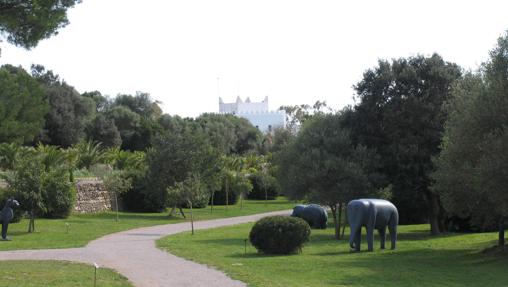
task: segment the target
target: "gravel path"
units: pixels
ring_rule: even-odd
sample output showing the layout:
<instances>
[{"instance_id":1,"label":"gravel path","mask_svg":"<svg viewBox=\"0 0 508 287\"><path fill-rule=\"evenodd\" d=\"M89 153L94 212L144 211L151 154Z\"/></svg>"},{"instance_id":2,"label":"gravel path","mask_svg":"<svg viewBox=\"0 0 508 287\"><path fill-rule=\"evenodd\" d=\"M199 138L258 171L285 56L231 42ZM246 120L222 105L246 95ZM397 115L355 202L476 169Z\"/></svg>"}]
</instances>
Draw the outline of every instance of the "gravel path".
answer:
<instances>
[{"instance_id":1,"label":"gravel path","mask_svg":"<svg viewBox=\"0 0 508 287\"><path fill-rule=\"evenodd\" d=\"M127 277L135 286L142 287L173 286L211 286L223 287L232 286L247 286L242 282L231 279L221 272L203 265L192 262L175 256L169 253L156 248L155 240L165 236L190 230L190 223L169 224L135 229L108 235L93 241L84 248L6 251L0 252L0 260L64 260L80 262L91 264L95 262L101 266L112 268ZM195 229L206 229L255 221L266 216L273 215L290 214L288 210L246 216L195 222Z\"/></svg>"}]
</instances>

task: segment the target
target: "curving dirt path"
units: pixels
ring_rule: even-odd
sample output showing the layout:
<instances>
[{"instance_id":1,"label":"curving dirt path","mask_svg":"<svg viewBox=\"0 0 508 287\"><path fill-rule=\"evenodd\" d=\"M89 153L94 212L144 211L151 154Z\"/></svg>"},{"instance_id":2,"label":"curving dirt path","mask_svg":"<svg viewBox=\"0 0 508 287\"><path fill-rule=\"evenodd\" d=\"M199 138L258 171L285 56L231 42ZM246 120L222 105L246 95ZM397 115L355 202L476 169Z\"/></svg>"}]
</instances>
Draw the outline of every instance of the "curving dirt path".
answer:
<instances>
[{"instance_id":1,"label":"curving dirt path","mask_svg":"<svg viewBox=\"0 0 508 287\"><path fill-rule=\"evenodd\" d=\"M141 287L174 286L215 286L219 287L236 286L247 286L242 282L229 278L224 273L200 264L183 259L156 248L155 240L165 236L190 230L190 223L170 224L134 229L108 235L90 242L86 247L66 249L27 250L7 251L0 252L0 260L66 260L91 264L95 262L101 266L112 268L128 278L136 286ZM265 216L290 214L286 210L253 215L195 222L195 229L206 229L255 221Z\"/></svg>"}]
</instances>

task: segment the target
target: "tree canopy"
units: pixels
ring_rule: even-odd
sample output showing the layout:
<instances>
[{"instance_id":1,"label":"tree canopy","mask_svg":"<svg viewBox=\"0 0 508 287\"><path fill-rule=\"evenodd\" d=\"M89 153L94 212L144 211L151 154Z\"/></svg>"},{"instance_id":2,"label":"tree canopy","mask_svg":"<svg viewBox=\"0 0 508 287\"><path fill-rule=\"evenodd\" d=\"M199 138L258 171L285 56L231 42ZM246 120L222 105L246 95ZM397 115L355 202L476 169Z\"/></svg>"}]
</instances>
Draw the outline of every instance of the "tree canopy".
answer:
<instances>
[{"instance_id":1,"label":"tree canopy","mask_svg":"<svg viewBox=\"0 0 508 287\"><path fill-rule=\"evenodd\" d=\"M0 142L14 142L22 144L31 142L40 132L44 124L44 117L48 110L48 105L44 98L44 91L37 81L30 76L24 69L7 65L3 65L0 69Z\"/></svg>"},{"instance_id":2,"label":"tree canopy","mask_svg":"<svg viewBox=\"0 0 508 287\"><path fill-rule=\"evenodd\" d=\"M482 66L481 71L475 74L467 74L454 88L453 92L454 96L448 105L449 115L446 125L441 154L436 159L437 169L434 175L435 182L434 190L440 194L445 208L452 214L471 218L473 224L484 227L494 224L499 226L499 245L504 245L504 231L505 219L508 215L508 194L506 190L508 182L508 33L498 40L497 46L490 54L490 60Z\"/></svg>"},{"instance_id":3,"label":"tree canopy","mask_svg":"<svg viewBox=\"0 0 508 287\"><path fill-rule=\"evenodd\" d=\"M67 10L73 7L82 0L20 0L16 1L0 1L0 36L6 37L7 41L15 45L30 49L36 46L39 41L50 37L57 34L59 29L65 27L69 22L67 16Z\"/></svg>"},{"instance_id":4,"label":"tree canopy","mask_svg":"<svg viewBox=\"0 0 508 287\"><path fill-rule=\"evenodd\" d=\"M338 205L345 203L353 199L373 194L373 185L375 162L376 155L361 145L354 146L349 131L342 127L342 114L337 114L316 115L307 121L294 141L288 145L286 149L275 156L278 164L278 177L282 187L282 193L294 199L301 199L329 206L333 212L336 229L336 236L338 239L340 227L336 215Z\"/></svg>"},{"instance_id":5,"label":"tree canopy","mask_svg":"<svg viewBox=\"0 0 508 287\"><path fill-rule=\"evenodd\" d=\"M449 99L453 82L461 77L461 70L457 65L444 61L439 55L435 54L430 57L418 56L387 61L380 60L378 66L365 72L362 79L355 87L360 102L347 115L347 125L351 129L354 142L376 150L380 156L382 165L380 171L385 175L387 180L383 185L393 184L393 201L399 209L401 223L414 223L430 221L432 233L439 233L443 227L440 219L442 214L438 196L430 190L430 174L435 170L431 158L438 154L446 116L442 104Z\"/></svg>"}]
</instances>

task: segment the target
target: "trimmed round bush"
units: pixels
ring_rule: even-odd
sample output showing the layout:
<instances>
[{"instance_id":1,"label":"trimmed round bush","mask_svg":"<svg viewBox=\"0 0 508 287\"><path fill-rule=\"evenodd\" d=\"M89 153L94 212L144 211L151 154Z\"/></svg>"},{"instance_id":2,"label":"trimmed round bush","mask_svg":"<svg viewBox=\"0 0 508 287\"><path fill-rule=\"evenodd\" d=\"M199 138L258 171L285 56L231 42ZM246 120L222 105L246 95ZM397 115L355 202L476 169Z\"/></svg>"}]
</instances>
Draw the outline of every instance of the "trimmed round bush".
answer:
<instances>
[{"instance_id":1,"label":"trimmed round bush","mask_svg":"<svg viewBox=\"0 0 508 287\"><path fill-rule=\"evenodd\" d=\"M284 216L269 216L261 219L255 223L250 232L249 238L252 245L259 251L268 254L288 254L300 251L304 244L309 241L311 230L307 222L300 218Z\"/></svg>"}]
</instances>

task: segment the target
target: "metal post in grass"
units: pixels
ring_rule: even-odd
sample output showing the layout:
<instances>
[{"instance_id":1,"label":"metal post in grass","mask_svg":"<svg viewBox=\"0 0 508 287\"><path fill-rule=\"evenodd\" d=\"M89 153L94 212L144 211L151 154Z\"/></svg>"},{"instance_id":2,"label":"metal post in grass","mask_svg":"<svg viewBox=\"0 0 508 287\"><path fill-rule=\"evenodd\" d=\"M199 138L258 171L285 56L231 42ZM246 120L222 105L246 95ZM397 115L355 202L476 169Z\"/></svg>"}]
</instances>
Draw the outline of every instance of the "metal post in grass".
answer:
<instances>
[{"instance_id":1,"label":"metal post in grass","mask_svg":"<svg viewBox=\"0 0 508 287\"><path fill-rule=\"evenodd\" d=\"M245 256L247 252L247 243L248 239L244 239L244 252Z\"/></svg>"},{"instance_id":2,"label":"metal post in grass","mask_svg":"<svg viewBox=\"0 0 508 287\"><path fill-rule=\"evenodd\" d=\"M96 285L97 281L97 269L99 269L99 265L98 264L94 262L94 287L98 286Z\"/></svg>"}]
</instances>

